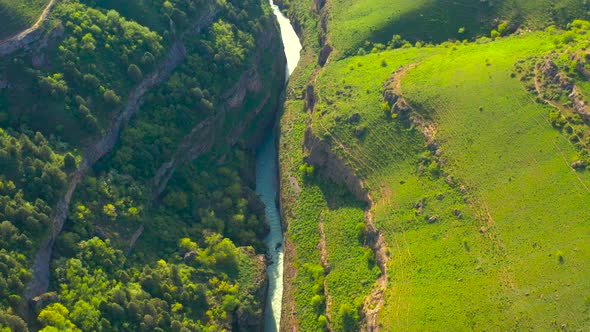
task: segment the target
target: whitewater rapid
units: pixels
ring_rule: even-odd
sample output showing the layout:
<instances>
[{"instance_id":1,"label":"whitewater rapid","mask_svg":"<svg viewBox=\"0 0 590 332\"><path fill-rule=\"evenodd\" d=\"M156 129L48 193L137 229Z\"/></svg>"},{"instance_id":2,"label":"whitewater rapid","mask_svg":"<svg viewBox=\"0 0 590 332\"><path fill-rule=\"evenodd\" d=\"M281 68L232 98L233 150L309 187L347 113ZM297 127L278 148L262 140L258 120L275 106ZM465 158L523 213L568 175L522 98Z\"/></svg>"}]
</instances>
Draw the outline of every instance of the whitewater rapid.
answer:
<instances>
[{"instance_id":1,"label":"whitewater rapid","mask_svg":"<svg viewBox=\"0 0 590 332\"><path fill-rule=\"evenodd\" d=\"M259 148L256 157L256 191L265 205L266 219L270 226L270 232L264 240L269 250L269 255L272 262L267 268L269 283L268 293L266 302L264 332L274 332L279 330L280 325L283 290L283 260L284 252L282 227L278 205L276 200L278 193L278 156L276 134L275 130L271 130L270 134ZM280 27L287 63L287 79L296 67L300 59L301 43L290 22L281 12L279 8L271 1L271 5L275 16Z\"/></svg>"}]
</instances>

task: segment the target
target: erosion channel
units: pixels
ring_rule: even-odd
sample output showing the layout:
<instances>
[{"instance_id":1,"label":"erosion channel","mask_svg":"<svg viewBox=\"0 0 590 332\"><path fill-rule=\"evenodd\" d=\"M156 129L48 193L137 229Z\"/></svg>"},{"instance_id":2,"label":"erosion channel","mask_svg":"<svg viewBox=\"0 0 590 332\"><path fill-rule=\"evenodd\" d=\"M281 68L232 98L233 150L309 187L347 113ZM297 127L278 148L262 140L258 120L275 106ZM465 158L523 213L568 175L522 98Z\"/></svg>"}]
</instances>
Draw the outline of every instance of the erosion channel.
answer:
<instances>
[{"instance_id":1,"label":"erosion channel","mask_svg":"<svg viewBox=\"0 0 590 332\"><path fill-rule=\"evenodd\" d=\"M265 324L264 331L269 332L279 331L280 324L283 289L283 236L280 215L276 200L278 189L278 159L275 130L273 129L257 152L256 163L256 191L260 196L266 207L265 212L267 220L270 225L270 232L265 241L268 248L271 262L267 269L269 285L265 311ZM279 24L287 61L287 77L293 72L300 58L301 44L290 22L271 1L272 8Z\"/></svg>"}]
</instances>

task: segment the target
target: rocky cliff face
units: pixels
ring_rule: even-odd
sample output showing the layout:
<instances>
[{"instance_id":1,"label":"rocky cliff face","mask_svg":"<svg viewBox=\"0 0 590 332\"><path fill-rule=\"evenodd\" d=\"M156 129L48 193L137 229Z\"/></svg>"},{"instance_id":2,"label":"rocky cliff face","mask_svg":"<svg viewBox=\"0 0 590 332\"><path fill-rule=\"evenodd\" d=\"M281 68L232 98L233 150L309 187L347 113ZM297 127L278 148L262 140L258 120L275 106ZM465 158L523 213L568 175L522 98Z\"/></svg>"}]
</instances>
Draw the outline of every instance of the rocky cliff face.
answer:
<instances>
[{"instance_id":1,"label":"rocky cliff face","mask_svg":"<svg viewBox=\"0 0 590 332\"><path fill-rule=\"evenodd\" d=\"M362 182L357 176L349 165L337 155L334 153L329 145L313 134L312 130L309 129L305 131L304 146L308 154L305 162L317 167L320 176L327 178L336 183L345 185L354 196L360 201L370 204L370 200L367 191L364 187Z\"/></svg>"},{"instance_id":2,"label":"rocky cliff face","mask_svg":"<svg viewBox=\"0 0 590 332\"><path fill-rule=\"evenodd\" d=\"M585 121L590 121L590 106L587 105L583 93L565 73L560 71L558 67L552 59L548 57L538 64L536 69L539 77L536 78L541 90L548 90L549 88L560 89L566 94L572 105L572 110L580 116ZM576 68L583 76L587 77L588 73L583 64L579 62ZM544 94L544 91L539 91Z\"/></svg>"},{"instance_id":3,"label":"rocky cliff face","mask_svg":"<svg viewBox=\"0 0 590 332\"><path fill-rule=\"evenodd\" d=\"M259 35L259 46L249 69L242 74L237 82L223 93L218 113L198 123L182 141L173 157L161 166L152 180L154 198L161 194L177 168L209 152L215 145L224 144L228 146L232 146L242 139L252 147L260 140L273 124L279 104L282 87L275 82L285 82L285 75L286 59L282 50L282 43L278 34L267 31L279 31L274 18L269 17L266 23L264 32ZM263 74L269 72L273 74L271 81ZM277 56L269 56L269 49L271 53ZM255 99L253 106L251 99ZM270 64L268 58L272 58Z\"/></svg>"}]
</instances>

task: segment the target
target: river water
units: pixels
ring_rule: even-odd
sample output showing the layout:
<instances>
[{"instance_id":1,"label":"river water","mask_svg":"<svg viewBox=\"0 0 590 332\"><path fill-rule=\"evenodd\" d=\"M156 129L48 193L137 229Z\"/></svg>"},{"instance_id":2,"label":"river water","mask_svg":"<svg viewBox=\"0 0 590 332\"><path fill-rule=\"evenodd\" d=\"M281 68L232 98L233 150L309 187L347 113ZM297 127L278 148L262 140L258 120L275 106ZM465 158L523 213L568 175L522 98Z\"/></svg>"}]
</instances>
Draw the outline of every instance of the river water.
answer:
<instances>
[{"instance_id":1,"label":"river water","mask_svg":"<svg viewBox=\"0 0 590 332\"><path fill-rule=\"evenodd\" d=\"M279 330L281 314L283 289L283 236L280 215L276 200L278 192L278 155L276 143L276 134L273 129L257 152L256 159L256 191L265 205L266 218L270 226L270 232L265 239L272 262L267 269L269 281L269 287L266 302L264 332L274 332ZM289 21L271 1L271 4L279 25L287 59L287 79L296 67L299 60L302 47L297 35Z\"/></svg>"}]
</instances>

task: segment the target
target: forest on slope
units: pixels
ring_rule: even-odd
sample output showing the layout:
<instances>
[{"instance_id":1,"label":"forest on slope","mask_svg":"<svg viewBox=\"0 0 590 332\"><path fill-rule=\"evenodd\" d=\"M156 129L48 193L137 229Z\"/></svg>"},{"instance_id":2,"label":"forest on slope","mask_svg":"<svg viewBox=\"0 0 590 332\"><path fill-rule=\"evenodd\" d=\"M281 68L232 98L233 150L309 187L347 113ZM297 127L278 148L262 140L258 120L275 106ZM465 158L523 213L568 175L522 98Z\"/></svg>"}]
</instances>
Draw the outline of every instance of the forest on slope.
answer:
<instances>
[{"instance_id":1,"label":"forest on slope","mask_svg":"<svg viewBox=\"0 0 590 332\"><path fill-rule=\"evenodd\" d=\"M213 0L127 1L57 0L43 23L15 47L6 47L0 60L0 323L2 330L85 331L207 331L260 329L266 288L263 239L267 231L263 205L254 193L254 148L272 122L284 79L285 61L278 29L268 3L262 0ZM8 35L33 23L19 8L19 2L3 1L0 14L19 22L1 33ZM36 3L29 1L31 14Z\"/></svg>"},{"instance_id":2,"label":"forest on slope","mask_svg":"<svg viewBox=\"0 0 590 332\"><path fill-rule=\"evenodd\" d=\"M428 330L586 330L590 324L588 309L588 209L590 194L589 156L588 63L588 9L585 1L412 1L350 0L304 1L282 0L281 4L295 24L305 46L301 64L291 79L281 121L280 155L281 167L281 206L286 229L285 290L281 330L377 331Z\"/></svg>"}]
</instances>

